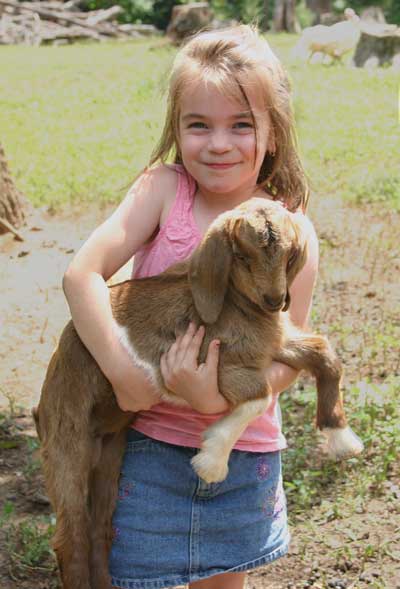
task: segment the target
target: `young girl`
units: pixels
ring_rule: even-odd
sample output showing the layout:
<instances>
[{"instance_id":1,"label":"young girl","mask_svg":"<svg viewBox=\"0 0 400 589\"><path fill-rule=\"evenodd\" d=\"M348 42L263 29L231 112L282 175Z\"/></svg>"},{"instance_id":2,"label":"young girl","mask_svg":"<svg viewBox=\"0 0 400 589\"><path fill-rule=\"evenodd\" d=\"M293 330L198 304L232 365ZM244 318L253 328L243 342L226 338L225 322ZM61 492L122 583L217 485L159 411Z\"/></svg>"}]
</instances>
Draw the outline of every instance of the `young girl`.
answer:
<instances>
[{"instance_id":1,"label":"young girl","mask_svg":"<svg viewBox=\"0 0 400 589\"><path fill-rule=\"evenodd\" d=\"M147 170L140 176L114 214L94 232L75 257L65 275L64 288L76 329L112 385L121 409L138 412L128 439L120 480L119 497L113 520L114 539L109 563L113 588L156 589L186 584L193 589L242 589L246 570L271 562L287 552L289 540L279 452L286 446L279 423L277 395L295 380L297 372L285 365L274 362L265 375L274 390L274 401L267 412L248 426L231 454L228 477L221 483L207 484L196 476L189 462L200 446L202 431L229 408L217 387L218 341L210 343L206 362L199 366L196 360L205 329L191 325L160 360L166 386L188 402L184 408L161 403L144 370L133 363L115 329L106 281L135 254L133 277L156 275L172 264L188 258L215 217L256 195L280 201L293 213L305 214L307 187L296 151L287 79L280 64L264 39L251 27L239 26L226 30L201 33L189 41L176 58L170 81L168 109L163 135ZM308 262L292 285L290 315L295 323L305 328L309 316L318 255L317 239L310 223ZM164 162L173 155L175 164L168 165Z\"/></svg>"}]
</instances>

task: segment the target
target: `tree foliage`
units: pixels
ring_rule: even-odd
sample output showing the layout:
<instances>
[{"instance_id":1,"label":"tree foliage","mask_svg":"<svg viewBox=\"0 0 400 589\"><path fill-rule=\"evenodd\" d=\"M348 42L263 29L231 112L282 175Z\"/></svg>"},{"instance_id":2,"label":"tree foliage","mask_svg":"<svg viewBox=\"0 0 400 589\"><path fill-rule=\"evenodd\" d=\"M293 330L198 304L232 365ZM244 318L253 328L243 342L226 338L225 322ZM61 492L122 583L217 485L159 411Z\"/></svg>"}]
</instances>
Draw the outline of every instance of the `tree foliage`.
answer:
<instances>
[{"instance_id":1,"label":"tree foliage","mask_svg":"<svg viewBox=\"0 0 400 589\"><path fill-rule=\"evenodd\" d=\"M124 14L120 17L123 22L134 22L151 23L161 30L165 30L169 22L173 5L186 4L189 0L82 0L81 6L91 10L108 7L117 4L121 5L124 9ZM258 22L263 26L272 19L276 0L227 0L208 0L218 18L225 19L234 19L245 23ZM352 7L359 13L365 8L372 5L381 7L388 22L400 24L400 0L332 0L331 5L332 11L342 13L346 7ZM296 0L298 17L301 22L308 17L305 12L305 0ZM269 13L265 16L266 8Z\"/></svg>"},{"instance_id":2,"label":"tree foliage","mask_svg":"<svg viewBox=\"0 0 400 589\"><path fill-rule=\"evenodd\" d=\"M165 30L170 20L173 5L188 3L184 0L82 0L80 5L88 10L96 10L102 8L107 8L114 5L119 5L124 9L124 13L120 17L121 22L126 22L152 24L161 30Z\"/></svg>"}]
</instances>

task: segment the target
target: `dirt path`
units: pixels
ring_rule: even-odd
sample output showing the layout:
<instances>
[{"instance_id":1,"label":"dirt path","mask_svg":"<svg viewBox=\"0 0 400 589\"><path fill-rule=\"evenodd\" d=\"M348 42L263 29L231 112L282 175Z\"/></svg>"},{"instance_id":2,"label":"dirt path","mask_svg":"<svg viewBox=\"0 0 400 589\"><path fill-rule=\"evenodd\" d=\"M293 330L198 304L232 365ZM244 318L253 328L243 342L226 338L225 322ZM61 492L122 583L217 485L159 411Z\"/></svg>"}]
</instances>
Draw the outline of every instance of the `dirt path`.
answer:
<instances>
[{"instance_id":1,"label":"dirt path","mask_svg":"<svg viewBox=\"0 0 400 589\"><path fill-rule=\"evenodd\" d=\"M68 317L68 310L61 289L61 279L67 264L89 233L106 215L107 211L91 211L55 217L44 217L31 222L24 243L18 243L9 236L0 237L0 361L1 365L0 412L13 412L15 418L0 421L1 446L0 469L0 503L3 507L2 526L5 520L4 506L12 504L15 521L32 514L49 513L38 472L30 472L31 459L26 449L26 437L31 447L34 434L28 410L37 402L47 364L60 332ZM329 336L346 364L345 385L369 377L378 383L390 374L399 374L399 355L396 346L400 335L398 278L400 266L398 231L399 214L376 210L361 211L331 200L315 201L310 211L321 241L321 271L316 291L313 319L316 328ZM296 521L290 555L274 564L249 574L247 587L282 589L312 587L400 588L400 559L398 505L399 480L390 480L387 495L370 501L368 508L348 516L344 505L342 517L329 517L320 509L313 510L306 521ZM13 565L12 548L4 526L0 528L0 589L24 589L57 587L56 574L52 571ZM378 544L389 548L376 551Z\"/></svg>"}]
</instances>

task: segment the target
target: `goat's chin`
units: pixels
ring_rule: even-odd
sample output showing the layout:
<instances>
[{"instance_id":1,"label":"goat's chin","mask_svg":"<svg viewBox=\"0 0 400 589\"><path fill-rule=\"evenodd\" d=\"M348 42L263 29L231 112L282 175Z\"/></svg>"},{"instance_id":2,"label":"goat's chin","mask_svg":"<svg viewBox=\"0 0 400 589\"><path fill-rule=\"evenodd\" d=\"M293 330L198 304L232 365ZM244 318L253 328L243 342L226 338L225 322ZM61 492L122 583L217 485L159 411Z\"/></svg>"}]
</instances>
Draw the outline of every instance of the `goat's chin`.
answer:
<instances>
[{"instance_id":1,"label":"goat's chin","mask_svg":"<svg viewBox=\"0 0 400 589\"><path fill-rule=\"evenodd\" d=\"M190 406L188 402L169 391L167 392L163 392L161 396L161 401L175 406L185 407L189 408Z\"/></svg>"},{"instance_id":2,"label":"goat's chin","mask_svg":"<svg viewBox=\"0 0 400 589\"><path fill-rule=\"evenodd\" d=\"M264 306L264 312L273 314L277 314L283 310L283 306L281 305L278 307L273 308L268 306Z\"/></svg>"}]
</instances>

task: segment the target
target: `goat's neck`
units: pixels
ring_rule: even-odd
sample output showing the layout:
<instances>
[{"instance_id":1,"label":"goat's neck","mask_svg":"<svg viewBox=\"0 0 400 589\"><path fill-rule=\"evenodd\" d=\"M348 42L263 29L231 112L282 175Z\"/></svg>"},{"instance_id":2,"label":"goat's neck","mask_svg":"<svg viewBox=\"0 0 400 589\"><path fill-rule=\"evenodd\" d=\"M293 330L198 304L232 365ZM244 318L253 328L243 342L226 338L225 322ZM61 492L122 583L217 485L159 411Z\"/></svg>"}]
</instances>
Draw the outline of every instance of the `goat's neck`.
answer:
<instances>
[{"instance_id":1,"label":"goat's neck","mask_svg":"<svg viewBox=\"0 0 400 589\"><path fill-rule=\"evenodd\" d=\"M267 312L266 310L255 303L231 284L230 285L226 297L226 301L232 305L238 311L248 319L253 320L255 319L259 321L262 319L266 318L266 314L267 315L272 317L272 314Z\"/></svg>"}]
</instances>

